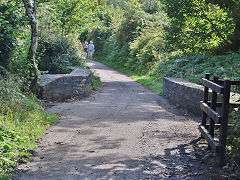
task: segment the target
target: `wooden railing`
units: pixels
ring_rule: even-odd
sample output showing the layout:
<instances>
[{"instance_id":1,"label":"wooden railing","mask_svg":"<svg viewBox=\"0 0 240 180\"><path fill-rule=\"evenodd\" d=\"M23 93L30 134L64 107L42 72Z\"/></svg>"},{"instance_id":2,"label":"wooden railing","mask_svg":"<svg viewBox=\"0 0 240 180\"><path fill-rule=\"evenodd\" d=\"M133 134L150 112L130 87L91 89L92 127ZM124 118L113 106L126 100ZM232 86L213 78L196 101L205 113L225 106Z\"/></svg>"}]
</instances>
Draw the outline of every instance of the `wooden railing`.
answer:
<instances>
[{"instance_id":1,"label":"wooden railing","mask_svg":"<svg viewBox=\"0 0 240 180\"><path fill-rule=\"evenodd\" d=\"M230 91L232 85L240 85L240 81L219 80L219 78L215 77L210 81L210 74L206 74L203 79L202 83L204 87L204 100L200 102L200 107L202 111L202 122L200 126L199 124L199 129L203 138L206 139L209 145L213 150L214 152L218 154L219 160L219 165L221 166L225 164L226 158L226 142L227 138L228 122L229 110L230 106L239 107L240 105L236 103L230 103ZM214 137L215 133L215 129L219 128L219 136L217 141ZM209 89L213 90L212 91L210 101L209 98ZM221 96L221 101L218 100L218 96ZM217 112L217 108L221 108L219 112Z\"/></svg>"}]
</instances>

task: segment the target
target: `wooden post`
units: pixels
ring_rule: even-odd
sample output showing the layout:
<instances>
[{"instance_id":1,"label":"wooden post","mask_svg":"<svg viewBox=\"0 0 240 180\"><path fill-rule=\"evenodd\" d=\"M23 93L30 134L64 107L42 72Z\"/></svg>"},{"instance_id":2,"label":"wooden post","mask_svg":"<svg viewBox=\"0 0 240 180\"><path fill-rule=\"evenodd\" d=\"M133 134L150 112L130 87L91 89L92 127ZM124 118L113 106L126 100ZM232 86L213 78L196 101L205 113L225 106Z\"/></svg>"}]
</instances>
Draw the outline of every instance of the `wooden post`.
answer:
<instances>
[{"instance_id":1,"label":"wooden post","mask_svg":"<svg viewBox=\"0 0 240 180\"><path fill-rule=\"evenodd\" d=\"M204 88L204 103L208 103L208 94L209 88L205 87ZM206 129L206 126L207 114L204 112L203 111L202 118L202 124ZM205 79L209 80L210 78L210 74L208 73L205 74Z\"/></svg>"},{"instance_id":2,"label":"wooden post","mask_svg":"<svg viewBox=\"0 0 240 180\"><path fill-rule=\"evenodd\" d=\"M224 91L223 98L222 115L222 119L220 131L220 135L219 142L220 146L219 159L220 157L219 165L222 166L225 164L226 158L226 141L227 137L228 121L229 107L230 89L231 85L229 80L225 80L224 83Z\"/></svg>"},{"instance_id":3,"label":"wooden post","mask_svg":"<svg viewBox=\"0 0 240 180\"><path fill-rule=\"evenodd\" d=\"M212 91L212 94L211 107L215 112L216 110L217 95L217 93L215 91ZM214 132L215 124L215 120L211 118L210 120L209 127L209 133L212 137L213 139L214 137ZM216 83L218 82L218 77L214 77L213 82Z\"/></svg>"}]
</instances>

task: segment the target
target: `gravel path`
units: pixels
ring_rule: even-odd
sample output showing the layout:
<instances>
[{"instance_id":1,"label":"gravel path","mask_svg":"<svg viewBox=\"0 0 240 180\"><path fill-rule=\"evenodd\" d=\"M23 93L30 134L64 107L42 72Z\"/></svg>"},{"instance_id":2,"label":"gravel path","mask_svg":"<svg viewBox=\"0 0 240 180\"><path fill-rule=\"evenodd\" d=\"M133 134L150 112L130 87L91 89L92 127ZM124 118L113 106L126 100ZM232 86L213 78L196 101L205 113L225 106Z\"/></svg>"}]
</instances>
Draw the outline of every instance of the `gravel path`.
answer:
<instances>
[{"instance_id":1,"label":"gravel path","mask_svg":"<svg viewBox=\"0 0 240 180\"><path fill-rule=\"evenodd\" d=\"M35 154L31 163L21 165L17 168L15 179L24 180L67 179L137 179L207 179L202 175L206 170L198 157L194 155L192 143L200 136L197 129L197 122L168 103L167 100L141 85L135 82L130 78L97 62L92 61L87 64L101 79L105 86L90 97L79 101L64 103L56 103L48 109L51 112L57 113L61 115L59 122L46 131L43 138L39 143L39 148Z\"/></svg>"}]
</instances>

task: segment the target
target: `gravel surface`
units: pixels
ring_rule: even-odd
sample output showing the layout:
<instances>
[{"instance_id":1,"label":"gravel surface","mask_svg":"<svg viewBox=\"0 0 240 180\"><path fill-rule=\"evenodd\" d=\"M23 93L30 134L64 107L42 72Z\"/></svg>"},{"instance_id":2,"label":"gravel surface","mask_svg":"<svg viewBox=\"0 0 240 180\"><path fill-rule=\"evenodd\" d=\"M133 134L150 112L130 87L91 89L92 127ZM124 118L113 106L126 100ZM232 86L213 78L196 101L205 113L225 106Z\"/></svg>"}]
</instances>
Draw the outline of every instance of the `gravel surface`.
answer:
<instances>
[{"instance_id":1,"label":"gravel surface","mask_svg":"<svg viewBox=\"0 0 240 180\"><path fill-rule=\"evenodd\" d=\"M53 112L59 114L61 118L59 122L46 131L43 138L38 142L39 146L32 158L32 162L20 165L16 170L15 177L16 180L41 180L50 179L54 180L77 179L171 179L209 179L204 174L208 171L209 167L203 164L200 157L196 156L193 149L193 145L200 135L197 129L198 121L185 114L173 105L170 105L166 99L141 85L135 82L130 78L98 62L89 61L88 65L101 79L104 85L99 91L94 93L88 98L78 101L51 104L48 109L49 112Z\"/></svg>"}]
</instances>

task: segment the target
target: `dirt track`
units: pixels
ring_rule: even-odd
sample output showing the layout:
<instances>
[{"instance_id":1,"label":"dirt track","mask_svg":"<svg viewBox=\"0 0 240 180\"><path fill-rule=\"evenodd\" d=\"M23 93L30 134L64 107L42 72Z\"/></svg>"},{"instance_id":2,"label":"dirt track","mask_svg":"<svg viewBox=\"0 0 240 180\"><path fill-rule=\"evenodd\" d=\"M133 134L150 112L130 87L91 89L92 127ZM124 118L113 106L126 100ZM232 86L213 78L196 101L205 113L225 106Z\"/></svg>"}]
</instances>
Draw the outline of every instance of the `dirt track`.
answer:
<instances>
[{"instance_id":1,"label":"dirt track","mask_svg":"<svg viewBox=\"0 0 240 180\"><path fill-rule=\"evenodd\" d=\"M92 62L87 63L101 79L104 84L103 88L86 99L79 101L64 103L57 103L48 109L51 112L57 113L61 115L60 121L48 130L47 130L31 163L21 165L16 172L16 179L24 180L67 179L163 179L206 179L201 175L205 170L199 159L194 155L192 146L190 144L199 137L197 126L198 123L171 105L162 97L135 82L130 78L97 62Z\"/></svg>"}]
</instances>

